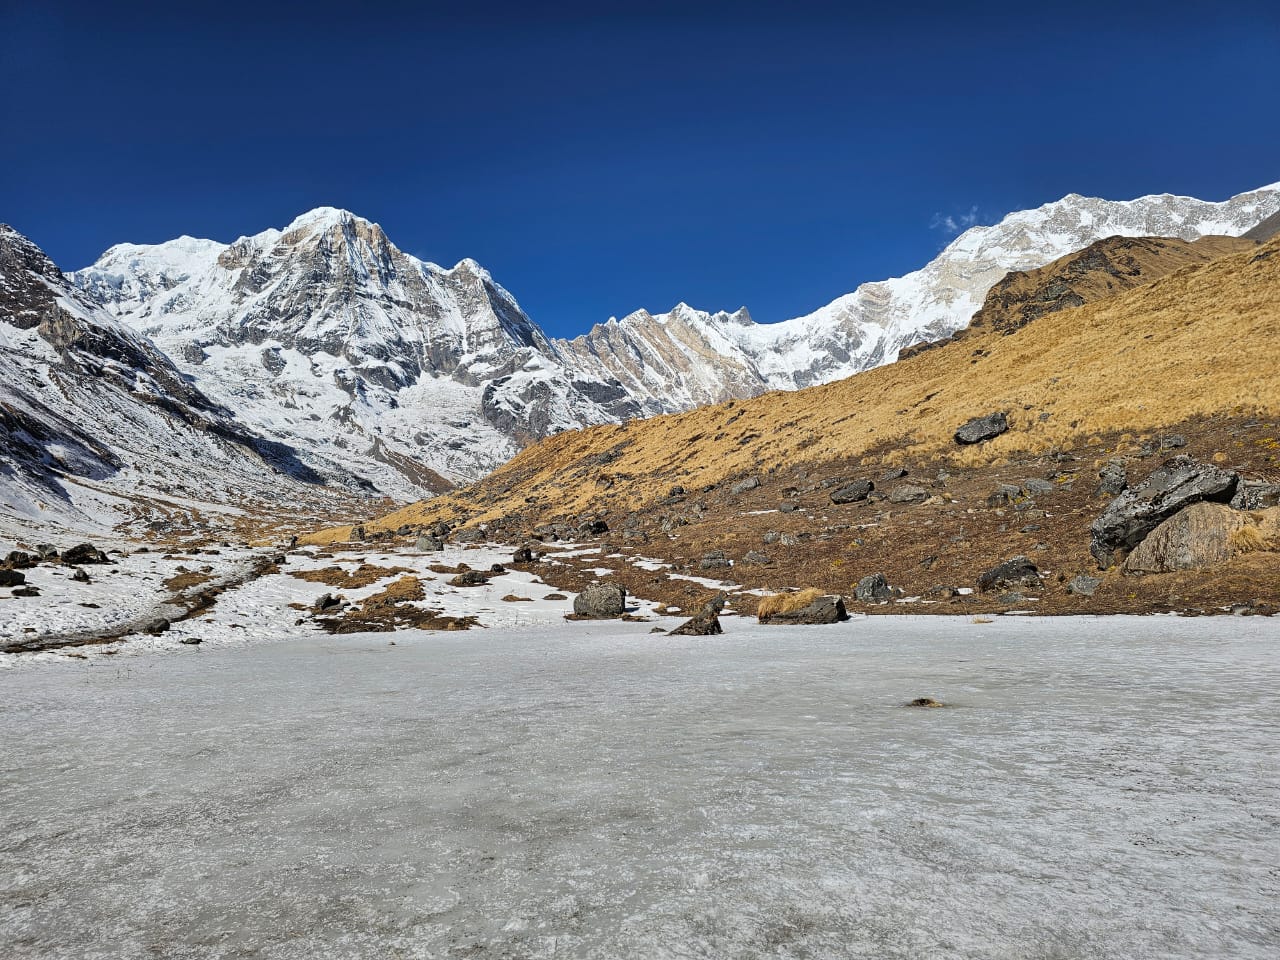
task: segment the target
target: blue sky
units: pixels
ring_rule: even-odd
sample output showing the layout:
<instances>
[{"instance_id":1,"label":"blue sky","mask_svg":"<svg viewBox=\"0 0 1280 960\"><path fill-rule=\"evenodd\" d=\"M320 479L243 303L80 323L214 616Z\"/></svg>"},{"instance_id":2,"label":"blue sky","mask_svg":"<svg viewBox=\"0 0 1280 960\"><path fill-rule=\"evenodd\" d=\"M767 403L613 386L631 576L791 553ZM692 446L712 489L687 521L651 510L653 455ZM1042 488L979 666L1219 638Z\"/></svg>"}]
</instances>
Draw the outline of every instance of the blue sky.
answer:
<instances>
[{"instance_id":1,"label":"blue sky","mask_svg":"<svg viewBox=\"0 0 1280 960\"><path fill-rule=\"evenodd\" d=\"M436 5L220 2L192 15L179 4L0 2L0 216L43 246L65 270L84 265L115 241L156 242L185 233L225 240L282 224L315 205L343 206L380 223L403 250L448 265L468 255L488 267L545 329L567 335L640 307L659 312L682 300L707 309L747 307L766 323L810 311L859 284L919 268L967 221L983 222L1075 192L1118 199L1165 191L1218 199L1280 179L1280 5L1274 3L1160 4L893 4L872 15L845 4L538 4Z\"/></svg>"}]
</instances>

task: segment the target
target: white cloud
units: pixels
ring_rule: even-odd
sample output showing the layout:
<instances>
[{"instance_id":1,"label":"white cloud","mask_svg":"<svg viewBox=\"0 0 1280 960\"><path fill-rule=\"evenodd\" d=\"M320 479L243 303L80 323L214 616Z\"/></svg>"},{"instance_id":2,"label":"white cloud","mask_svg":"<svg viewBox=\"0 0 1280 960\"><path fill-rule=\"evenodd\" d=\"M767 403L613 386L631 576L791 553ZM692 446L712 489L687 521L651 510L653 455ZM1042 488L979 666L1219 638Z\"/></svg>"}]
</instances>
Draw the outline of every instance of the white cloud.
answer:
<instances>
[{"instance_id":1,"label":"white cloud","mask_svg":"<svg viewBox=\"0 0 1280 960\"><path fill-rule=\"evenodd\" d=\"M929 225L931 230L940 230L948 234L959 234L975 224L978 219L978 207L975 203L966 213L956 215L935 213Z\"/></svg>"}]
</instances>

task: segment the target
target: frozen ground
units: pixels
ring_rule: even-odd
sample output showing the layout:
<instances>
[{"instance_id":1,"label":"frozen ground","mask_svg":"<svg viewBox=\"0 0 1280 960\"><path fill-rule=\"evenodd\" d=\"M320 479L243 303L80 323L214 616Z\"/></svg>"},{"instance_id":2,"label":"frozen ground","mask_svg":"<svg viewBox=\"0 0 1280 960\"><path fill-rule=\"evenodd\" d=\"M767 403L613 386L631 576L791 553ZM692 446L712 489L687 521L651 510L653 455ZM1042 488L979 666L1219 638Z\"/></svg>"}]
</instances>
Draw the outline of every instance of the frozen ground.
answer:
<instances>
[{"instance_id":1,"label":"frozen ground","mask_svg":"<svg viewBox=\"0 0 1280 960\"><path fill-rule=\"evenodd\" d=\"M6 957L457 957L1274 958L1280 950L1280 777L1276 749L1280 670L1277 624L1260 619L963 620L902 617L809 628L765 628L731 617L722 638L651 637L646 624L560 623L444 634L400 633L158 650L84 661L46 660L0 674L0 810L0 940ZM901 707L917 695L948 701L946 710Z\"/></svg>"}]
</instances>

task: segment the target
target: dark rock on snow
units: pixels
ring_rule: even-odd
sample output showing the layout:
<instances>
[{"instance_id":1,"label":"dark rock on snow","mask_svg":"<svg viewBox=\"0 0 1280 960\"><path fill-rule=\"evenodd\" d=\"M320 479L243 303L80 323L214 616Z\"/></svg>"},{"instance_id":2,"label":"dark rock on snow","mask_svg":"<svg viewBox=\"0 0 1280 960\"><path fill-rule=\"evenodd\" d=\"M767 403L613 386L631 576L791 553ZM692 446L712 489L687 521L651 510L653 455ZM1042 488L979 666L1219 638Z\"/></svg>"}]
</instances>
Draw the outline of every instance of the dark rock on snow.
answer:
<instances>
[{"instance_id":1,"label":"dark rock on snow","mask_svg":"<svg viewBox=\"0 0 1280 960\"><path fill-rule=\"evenodd\" d=\"M0 587L17 587L25 584L26 580L25 574L14 570L4 569L0 569Z\"/></svg>"},{"instance_id":2,"label":"dark rock on snow","mask_svg":"<svg viewBox=\"0 0 1280 960\"><path fill-rule=\"evenodd\" d=\"M588 586L574 598L574 613L581 617L592 619L613 619L621 616L625 610L626 590L621 585L613 583L599 583Z\"/></svg>"},{"instance_id":3,"label":"dark rock on snow","mask_svg":"<svg viewBox=\"0 0 1280 960\"><path fill-rule=\"evenodd\" d=\"M488 581L488 574L480 571L472 570L467 570L460 573L448 581L448 585L456 587L472 587L485 585Z\"/></svg>"},{"instance_id":4,"label":"dark rock on snow","mask_svg":"<svg viewBox=\"0 0 1280 960\"><path fill-rule=\"evenodd\" d=\"M705 604L701 611L680 626L670 631L669 635L678 636L701 636L718 635L723 633L723 629L718 619L719 612L723 609L726 599L725 593L719 593L714 599Z\"/></svg>"},{"instance_id":5,"label":"dark rock on snow","mask_svg":"<svg viewBox=\"0 0 1280 960\"><path fill-rule=\"evenodd\" d=\"M414 549L418 552L424 553L431 552L437 552L443 549L444 543L439 539L430 535L422 535L417 538Z\"/></svg>"},{"instance_id":6,"label":"dark rock on snow","mask_svg":"<svg viewBox=\"0 0 1280 960\"><path fill-rule=\"evenodd\" d=\"M70 548L62 553L61 559L64 564L71 566L77 566L85 564L104 564L110 562L106 554L89 543L83 543Z\"/></svg>"},{"instance_id":7,"label":"dark rock on snow","mask_svg":"<svg viewBox=\"0 0 1280 960\"><path fill-rule=\"evenodd\" d=\"M806 607L791 611L772 614L760 622L768 624L797 625L814 625L840 622L848 619L848 615L842 599L838 596L824 596L815 600Z\"/></svg>"}]
</instances>

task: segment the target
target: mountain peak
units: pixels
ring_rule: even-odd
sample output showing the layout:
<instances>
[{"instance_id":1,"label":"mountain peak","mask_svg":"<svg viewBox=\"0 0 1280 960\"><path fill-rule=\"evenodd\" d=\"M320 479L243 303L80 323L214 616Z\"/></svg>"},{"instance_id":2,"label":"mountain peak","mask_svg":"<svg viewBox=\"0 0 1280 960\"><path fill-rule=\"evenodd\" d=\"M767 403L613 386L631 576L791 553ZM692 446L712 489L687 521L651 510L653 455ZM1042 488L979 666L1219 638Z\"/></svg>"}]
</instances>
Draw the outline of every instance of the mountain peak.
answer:
<instances>
[{"instance_id":1,"label":"mountain peak","mask_svg":"<svg viewBox=\"0 0 1280 960\"><path fill-rule=\"evenodd\" d=\"M298 229L319 227L323 228L355 222L372 226L377 225L345 209L328 206L320 206L301 214L285 227L283 233L289 233Z\"/></svg>"}]
</instances>

